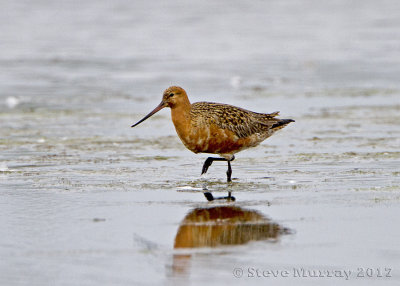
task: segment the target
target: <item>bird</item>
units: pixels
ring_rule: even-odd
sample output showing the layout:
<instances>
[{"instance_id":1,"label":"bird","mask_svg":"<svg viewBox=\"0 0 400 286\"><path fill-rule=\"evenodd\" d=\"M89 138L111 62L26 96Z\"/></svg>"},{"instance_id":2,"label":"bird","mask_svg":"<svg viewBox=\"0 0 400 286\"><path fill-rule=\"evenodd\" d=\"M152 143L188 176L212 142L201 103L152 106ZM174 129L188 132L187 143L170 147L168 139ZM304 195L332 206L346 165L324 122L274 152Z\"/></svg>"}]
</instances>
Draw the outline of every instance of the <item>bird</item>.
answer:
<instances>
[{"instance_id":1,"label":"bird","mask_svg":"<svg viewBox=\"0 0 400 286\"><path fill-rule=\"evenodd\" d=\"M277 131L283 128L296 120L290 119L278 119L279 111L271 113L258 113L228 104L211 102L202 102L190 103L189 99L185 90L178 86L170 86L164 91L161 102L157 107L131 127L135 127L162 109L168 107L171 109L171 117L178 136L186 148L195 153L206 153L219 155L219 157L208 157L203 164L201 175L205 174L214 161L226 161L228 165L228 169L226 173L228 184L232 181L232 170L231 163L235 158L235 154L241 151L258 145ZM209 192L205 197L209 200L215 199ZM230 192L228 198L232 198Z\"/></svg>"}]
</instances>

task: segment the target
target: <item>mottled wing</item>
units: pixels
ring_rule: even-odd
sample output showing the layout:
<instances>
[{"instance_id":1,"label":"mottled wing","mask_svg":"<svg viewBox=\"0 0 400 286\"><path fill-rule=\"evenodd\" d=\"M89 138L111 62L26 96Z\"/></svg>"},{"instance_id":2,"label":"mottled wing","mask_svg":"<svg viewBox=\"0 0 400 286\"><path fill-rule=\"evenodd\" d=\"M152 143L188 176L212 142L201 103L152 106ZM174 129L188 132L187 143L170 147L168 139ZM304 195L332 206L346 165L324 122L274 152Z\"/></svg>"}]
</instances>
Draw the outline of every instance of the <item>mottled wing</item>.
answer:
<instances>
[{"instance_id":1,"label":"mottled wing","mask_svg":"<svg viewBox=\"0 0 400 286\"><path fill-rule=\"evenodd\" d=\"M267 114L257 113L237 107L225 104L206 102L199 102L192 104L191 113L193 119L196 118L194 122L195 124L204 125L209 125L214 124L223 129L229 130L235 133L240 138L248 137L256 133L264 133L269 131L276 124L281 120L274 117L280 113L278 112Z\"/></svg>"}]
</instances>

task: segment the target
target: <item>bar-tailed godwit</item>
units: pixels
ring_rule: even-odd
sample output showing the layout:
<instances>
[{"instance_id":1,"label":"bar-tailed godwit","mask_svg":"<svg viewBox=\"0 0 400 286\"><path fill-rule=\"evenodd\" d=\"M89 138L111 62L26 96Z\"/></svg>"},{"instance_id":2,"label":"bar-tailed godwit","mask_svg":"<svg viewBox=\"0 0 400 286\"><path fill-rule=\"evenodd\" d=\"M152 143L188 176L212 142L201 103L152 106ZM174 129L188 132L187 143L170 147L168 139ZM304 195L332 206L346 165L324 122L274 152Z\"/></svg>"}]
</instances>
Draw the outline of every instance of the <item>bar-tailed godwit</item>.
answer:
<instances>
[{"instance_id":1,"label":"bar-tailed godwit","mask_svg":"<svg viewBox=\"0 0 400 286\"><path fill-rule=\"evenodd\" d=\"M217 154L221 157L208 157L204 163L202 170L202 174L206 173L208 169L214 161L227 161L228 165L227 176L227 181L231 183L231 177L232 171L230 162L234 160L234 154L245 149L256 146L274 133L288 124L295 121L292 119L281 119L275 118L280 112L274 112L269 114L257 113L241 108L226 104L207 102L198 102L191 104L184 89L176 86L171 86L164 91L161 103L152 111L142 119L130 127L134 127L165 107L171 107L171 116L177 133L183 144L190 150L195 153L206 153Z\"/></svg>"}]
</instances>

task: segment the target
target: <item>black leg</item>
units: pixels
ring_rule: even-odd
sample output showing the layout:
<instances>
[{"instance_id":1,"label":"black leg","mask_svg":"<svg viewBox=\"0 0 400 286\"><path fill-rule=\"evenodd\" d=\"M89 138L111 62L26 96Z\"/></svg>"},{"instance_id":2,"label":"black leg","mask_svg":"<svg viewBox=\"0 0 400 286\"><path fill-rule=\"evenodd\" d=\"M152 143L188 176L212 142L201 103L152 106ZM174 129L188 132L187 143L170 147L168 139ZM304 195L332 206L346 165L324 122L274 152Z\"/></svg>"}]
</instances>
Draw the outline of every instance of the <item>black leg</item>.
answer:
<instances>
[{"instance_id":1,"label":"black leg","mask_svg":"<svg viewBox=\"0 0 400 286\"><path fill-rule=\"evenodd\" d=\"M213 162L214 161L228 161L224 158L220 158L208 157L205 161L203 165L202 172L201 174L205 174Z\"/></svg>"},{"instance_id":2,"label":"black leg","mask_svg":"<svg viewBox=\"0 0 400 286\"><path fill-rule=\"evenodd\" d=\"M227 181L228 183L232 182L231 176L232 174L232 170L230 162L234 160L235 159L234 155L230 160L228 160L224 158L220 158L208 157L205 161L203 165L202 171L202 175L206 173L209 167L212 165L213 161L227 161L228 163L228 169L226 173L227 175ZM231 191L228 191L228 196L226 197L219 197L215 198L210 192L205 192L204 194L207 200L210 201L216 200L225 199L229 201L235 201L235 197L231 196Z\"/></svg>"},{"instance_id":3,"label":"black leg","mask_svg":"<svg viewBox=\"0 0 400 286\"><path fill-rule=\"evenodd\" d=\"M231 180L232 170L230 162L234 160L235 158L235 156L234 156L230 159L232 160L227 160L228 162L228 169L226 173L227 175L227 181L228 183L233 181ZM229 196L230 198L230 193Z\"/></svg>"},{"instance_id":4,"label":"black leg","mask_svg":"<svg viewBox=\"0 0 400 286\"><path fill-rule=\"evenodd\" d=\"M227 182L231 182L232 181L231 178L232 170L231 165L229 160L228 163L228 169L226 173L227 175Z\"/></svg>"},{"instance_id":5,"label":"black leg","mask_svg":"<svg viewBox=\"0 0 400 286\"><path fill-rule=\"evenodd\" d=\"M235 158L235 156L231 156L233 157L229 160L228 160L224 158L220 158L208 157L205 161L203 165L202 171L202 175L206 173L209 167L212 165L213 161L227 161L228 163L227 177L227 181L229 182L233 181L231 179L232 170L230 162L234 160Z\"/></svg>"}]
</instances>

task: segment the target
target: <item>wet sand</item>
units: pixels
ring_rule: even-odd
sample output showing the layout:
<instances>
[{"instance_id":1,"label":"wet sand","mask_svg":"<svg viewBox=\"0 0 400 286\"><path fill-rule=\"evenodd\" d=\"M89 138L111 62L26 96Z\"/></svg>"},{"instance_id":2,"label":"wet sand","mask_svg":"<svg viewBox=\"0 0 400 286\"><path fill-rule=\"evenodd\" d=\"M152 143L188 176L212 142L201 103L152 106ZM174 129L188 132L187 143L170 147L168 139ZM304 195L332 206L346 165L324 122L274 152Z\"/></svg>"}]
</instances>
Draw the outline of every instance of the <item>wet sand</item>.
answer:
<instances>
[{"instance_id":1,"label":"wet sand","mask_svg":"<svg viewBox=\"0 0 400 286\"><path fill-rule=\"evenodd\" d=\"M30 2L4 5L9 14L2 19L6 42L2 42L0 100L0 285L205 285L237 284L310 285L398 285L400 281L399 213L400 197L400 94L399 75L400 10L396 1L388 1L378 7L371 1L355 8L342 1L328 7L305 1L297 6L288 2L245 4L196 4L194 9L176 1L169 7L144 2L104 4L82 3L78 12L72 4L46 5L46 1L34 8ZM225 180L226 163L215 162L204 177L199 176L207 154L197 155L186 150L175 133L168 110L164 110L135 129L129 127L158 104L163 90L170 84L183 85L193 102L206 100L228 103L259 112L281 111L281 117L297 120L256 148L239 153L233 163L233 183L228 186ZM230 188L237 202L206 201L202 190L204 186L216 196L224 196ZM173 31L176 41L162 46ZM168 15L177 9L186 12L174 18ZM234 20L245 10L241 25ZM224 21L220 23L217 11L224 11ZM8 23L12 15L16 16L13 28Z\"/></svg>"}]
</instances>

